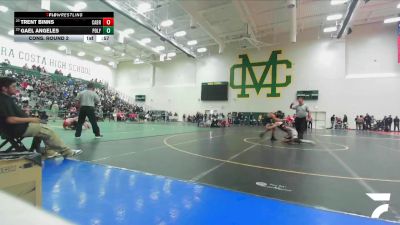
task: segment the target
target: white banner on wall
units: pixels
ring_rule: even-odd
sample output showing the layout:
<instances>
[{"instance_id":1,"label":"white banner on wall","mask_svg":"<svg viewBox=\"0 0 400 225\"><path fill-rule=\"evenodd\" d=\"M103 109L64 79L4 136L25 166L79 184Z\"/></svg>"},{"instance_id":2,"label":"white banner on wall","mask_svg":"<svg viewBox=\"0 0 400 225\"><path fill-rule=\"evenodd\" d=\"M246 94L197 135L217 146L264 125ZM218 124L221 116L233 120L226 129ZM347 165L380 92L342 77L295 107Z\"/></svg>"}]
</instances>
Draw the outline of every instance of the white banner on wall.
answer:
<instances>
[{"instance_id":1,"label":"white banner on wall","mask_svg":"<svg viewBox=\"0 0 400 225\"><path fill-rule=\"evenodd\" d=\"M48 72L53 73L56 69L60 70L65 74L71 73L73 77L81 78L86 80L97 79L111 83L113 74L113 69L103 65L97 64L93 62L79 58L74 56L68 55L52 50L43 49L30 43L17 43L10 39L0 36L0 59L2 63L6 59L8 59L12 65L23 67L26 63L29 68L33 65L44 67Z\"/></svg>"}]
</instances>

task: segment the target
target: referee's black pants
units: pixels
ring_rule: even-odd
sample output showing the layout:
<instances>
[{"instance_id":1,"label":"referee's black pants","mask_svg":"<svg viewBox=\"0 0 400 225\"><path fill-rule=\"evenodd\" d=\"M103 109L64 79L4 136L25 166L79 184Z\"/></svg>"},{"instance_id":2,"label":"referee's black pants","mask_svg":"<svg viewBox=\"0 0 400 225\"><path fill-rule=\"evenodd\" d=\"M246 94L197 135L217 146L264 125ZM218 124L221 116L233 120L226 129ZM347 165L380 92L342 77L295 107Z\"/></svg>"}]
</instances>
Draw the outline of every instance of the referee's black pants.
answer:
<instances>
[{"instance_id":1,"label":"referee's black pants","mask_svg":"<svg viewBox=\"0 0 400 225\"><path fill-rule=\"evenodd\" d=\"M91 124L93 132L95 135L96 136L100 136L100 130L97 124L95 114L95 108L90 106L81 106L80 109L79 114L77 127L76 128L75 137L81 137L82 127L85 122L86 117L88 117L89 121Z\"/></svg>"},{"instance_id":2,"label":"referee's black pants","mask_svg":"<svg viewBox=\"0 0 400 225\"><path fill-rule=\"evenodd\" d=\"M298 137L299 139L303 139L304 132L306 131L307 127L307 122L305 117L303 118L296 117L295 120L295 127L298 133Z\"/></svg>"}]
</instances>

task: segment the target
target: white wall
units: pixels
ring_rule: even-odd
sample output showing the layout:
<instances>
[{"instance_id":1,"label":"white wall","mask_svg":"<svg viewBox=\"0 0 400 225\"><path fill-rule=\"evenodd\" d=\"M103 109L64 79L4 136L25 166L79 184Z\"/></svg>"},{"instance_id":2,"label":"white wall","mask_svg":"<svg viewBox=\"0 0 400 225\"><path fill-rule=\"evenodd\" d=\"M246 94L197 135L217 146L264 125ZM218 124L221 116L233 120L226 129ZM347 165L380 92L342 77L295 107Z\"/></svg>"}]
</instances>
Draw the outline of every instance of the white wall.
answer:
<instances>
[{"instance_id":1,"label":"white wall","mask_svg":"<svg viewBox=\"0 0 400 225\"><path fill-rule=\"evenodd\" d=\"M216 54L195 60L185 57L151 65L134 65L128 61L119 65L115 79L116 88L133 95L138 94L145 94L147 99L146 104L155 109L164 109L177 112L181 115L209 109L216 109L221 112L240 111L271 111L281 109L287 113L291 113L287 106L295 99L296 90L319 90L319 100L306 102L314 111L326 111L329 116L333 114L342 115L346 113L351 121L356 114L370 113L379 117L389 113L395 115L400 113L400 104L389 100L396 96L400 81L399 77L389 78L346 79L347 73L355 74L366 73L389 73L400 74L400 68L397 62L397 39L395 25L372 24L353 28L353 33L344 40L330 39L317 39L317 35L312 33L300 36L297 44L286 44L267 49L240 51L228 49L221 55ZM287 70L279 69L279 79L283 79L285 74L292 74L292 83L288 87L280 89L281 97L277 98L266 98L267 89L263 89L258 96L254 91L249 91L250 98L236 98L240 90L229 89L229 101L221 102L200 102L201 82L224 81L229 81L229 71L231 66L241 62L237 55L246 53L252 62L267 61L272 50L282 50L284 54L277 56L281 59L289 59L293 64L293 69ZM255 70L259 75L262 70ZM153 65L155 72L153 75Z\"/></svg>"},{"instance_id":2,"label":"white wall","mask_svg":"<svg viewBox=\"0 0 400 225\"><path fill-rule=\"evenodd\" d=\"M6 59L10 60L11 64L22 67L26 63L30 68L32 65L36 65L44 66L47 71L52 73L57 69L61 69L65 75L69 73L74 77L88 80L96 78L107 82L111 85L113 85L114 78L113 80L115 70L107 66L73 56L64 54L60 52L41 47L40 44L34 45L36 44L16 42L7 37L0 36L0 61L2 62Z\"/></svg>"}]
</instances>

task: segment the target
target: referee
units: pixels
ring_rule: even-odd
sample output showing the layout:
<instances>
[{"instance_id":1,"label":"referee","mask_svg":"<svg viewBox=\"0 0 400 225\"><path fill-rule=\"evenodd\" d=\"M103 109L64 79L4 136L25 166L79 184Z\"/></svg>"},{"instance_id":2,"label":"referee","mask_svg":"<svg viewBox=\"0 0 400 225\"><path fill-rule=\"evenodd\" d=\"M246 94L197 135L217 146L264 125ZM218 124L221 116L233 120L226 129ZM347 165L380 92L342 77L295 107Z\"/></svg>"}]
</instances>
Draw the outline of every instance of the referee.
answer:
<instances>
[{"instance_id":1,"label":"referee","mask_svg":"<svg viewBox=\"0 0 400 225\"><path fill-rule=\"evenodd\" d=\"M293 102L290 106L290 108L296 110L295 126L298 133L298 137L299 139L303 139L303 135L307 128L307 116L310 117L311 117L311 115L308 106L304 104L304 98L302 97L298 97L297 100L298 101L298 105L294 106L294 104Z\"/></svg>"},{"instance_id":2,"label":"referee","mask_svg":"<svg viewBox=\"0 0 400 225\"><path fill-rule=\"evenodd\" d=\"M87 116L92 127L93 133L94 133L96 138L101 138L100 130L97 124L95 114L95 104L96 104L100 103L100 99L96 92L94 90L94 83L89 83L87 86L87 90L81 92L77 95L76 100L79 102L80 106L79 112L78 123L76 129L75 136L76 138L80 138L82 130L82 125L84 124L86 117Z\"/></svg>"}]
</instances>

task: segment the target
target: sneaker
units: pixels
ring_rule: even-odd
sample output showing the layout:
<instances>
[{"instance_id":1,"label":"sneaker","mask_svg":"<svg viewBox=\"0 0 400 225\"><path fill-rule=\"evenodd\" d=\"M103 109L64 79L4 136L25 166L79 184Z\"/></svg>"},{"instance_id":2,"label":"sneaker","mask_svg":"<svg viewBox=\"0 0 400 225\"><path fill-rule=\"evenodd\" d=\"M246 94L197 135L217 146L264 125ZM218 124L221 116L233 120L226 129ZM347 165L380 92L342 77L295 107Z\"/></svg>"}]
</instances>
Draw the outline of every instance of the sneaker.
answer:
<instances>
[{"instance_id":1,"label":"sneaker","mask_svg":"<svg viewBox=\"0 0 400 225\"><path fill-rule=\"evenodd\" d=\"M64 157L65 158L73 157L78 155L82 153L84 151L80 150L67 150L66 152L65 150L62 154Z\"/></svg>"},{"instance_id":2,"label":"sneaker","mask_svg":"<svg viewBox=\"0 0 400 225\"><path fill-rule=\"evenodd\" d=\"M55 158L61 156L61 154L53 150L47 150L44 155L44 156L46 159L50 159Z\"/></svg>"},{"instance_id":3,"label":"sneaker","mask_svg":"<svg viewBox=\"0 0 400 225\"><path fill-rule=\"evenodd\" d=\"M78 136L75 136L75 139L80 139L82 137Z\"/></svg>"},{"instance_id":4,"label":"sneaker","mask_svg":"<svg viewBox=\"0 0 400 225\"><path fill-rule=\"evenodd\" d=\"M103 137L103 135L96 135L95 138L98 139Z\"/></svg>"},{"instance_id":5,"label":"sneaker","mask_svg":"<svg viewBox=\"0 0 400 225\"><path fill-rule=\"evenodd\" d=\"M296 138L292 140L294 143L300 144L301 142L301 140L297 138Z\"/></svg>"}]
</instances>

